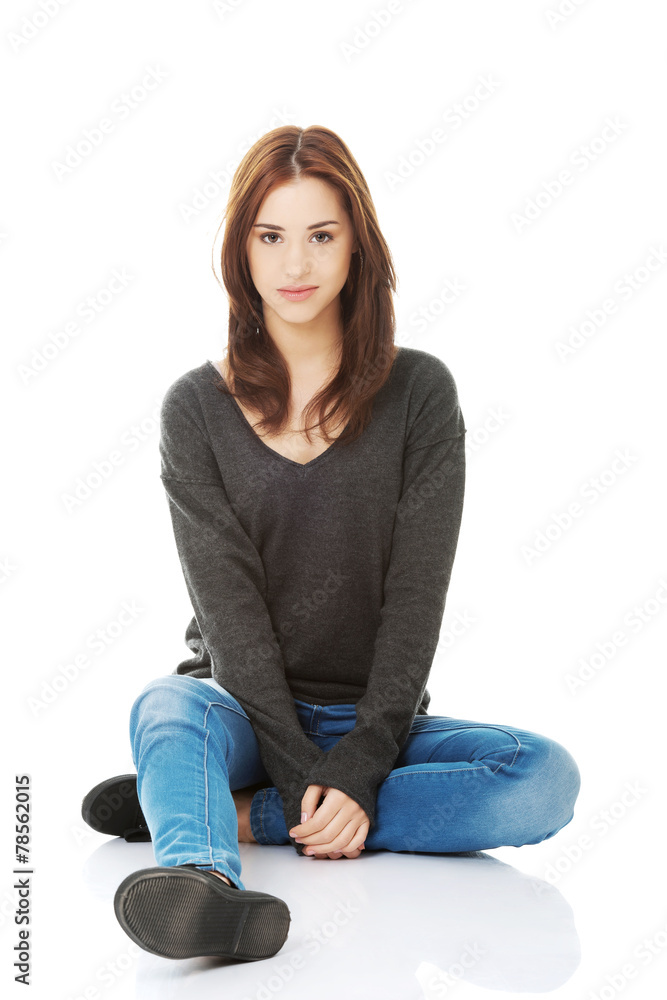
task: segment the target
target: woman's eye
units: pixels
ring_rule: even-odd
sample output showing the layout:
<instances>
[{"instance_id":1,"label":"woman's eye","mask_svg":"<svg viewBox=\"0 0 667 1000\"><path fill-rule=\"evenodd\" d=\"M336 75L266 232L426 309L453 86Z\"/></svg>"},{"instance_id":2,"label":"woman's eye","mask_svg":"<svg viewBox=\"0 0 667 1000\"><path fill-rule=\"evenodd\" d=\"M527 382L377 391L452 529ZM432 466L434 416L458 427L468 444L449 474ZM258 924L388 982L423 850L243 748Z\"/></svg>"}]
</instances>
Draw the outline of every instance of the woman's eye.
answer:
<instances>
[{"instance_id":1,"label":"woman's eye","mask_svg":"<svg viewBox=\"0 0 667 1000\"><path fill-rule=\"evenodd\" d=\"M322 232L314 234L313 238L321 245L325 245L329 242L333 241L334 237L329 233ZM276 241L267 239L270 237L275 237L280 238L278 233L273 232L261 234L260 240L268 245L276 245ZM327 237L325 240L318 240L315 238L321 236Z\"/></svg>"}]
</instances>

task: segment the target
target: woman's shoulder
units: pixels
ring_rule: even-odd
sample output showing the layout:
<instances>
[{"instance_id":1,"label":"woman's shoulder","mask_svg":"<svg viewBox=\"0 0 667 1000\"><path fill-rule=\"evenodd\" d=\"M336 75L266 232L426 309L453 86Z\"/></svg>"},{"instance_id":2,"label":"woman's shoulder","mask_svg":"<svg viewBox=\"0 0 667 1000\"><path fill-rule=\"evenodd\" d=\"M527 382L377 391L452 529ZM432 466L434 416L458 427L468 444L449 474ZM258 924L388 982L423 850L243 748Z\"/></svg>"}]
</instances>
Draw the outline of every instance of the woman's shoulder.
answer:
<instances>
[{"instance_id":1,"label":"woman's shoulder","mask_svg":"<svg viewBox=\"0 0 667 1000\"><path fill-rule=\"evenodd\" d=\"M175 378L168 386L162 398L165 403L179 403L184 404L192 402L204 392L208 391L223 379L219 369L211 360L206 360L201 364L184 372Z\"/></svg>"},{"instance_id":2,"label":"woman's shoulder","mask_svg":"<svg viewBox=\"0 0 667 1000\"><path fill-rule=\"evenodd\" d=\"M418 434L422 433L425 426L436 429L440 438L457 437L467 432L459 401L457 386L449 366L438 356L419 349L404 348L405 355L404 363L408 376L406 380L406 399L409 415L408 422L411 434L415 428L419 428Z\"/></svg>"},{"instance_id":3,"label":"woman's shoulder","mask_svg":"<svg viewBox=\"0 0 667 1000\"><path fill-rule=\"evenodd\" d=\"M216 422L220 420L225 407L211 405L212 395L219 397L220 393L217 387L221 380L220 370L212 362L208 360L184 372L171 381L162 398L160 413L161 425L166 428L172 425L179 426L184 420L196 424L203 433L208 433L209 422L213 418Z\"/></svg>"},{"instance_id":4,"label":"woman's shoulder","mask_svg":"<svg viewBox=\"0 0 667 1000\"><path fill-rule=\"evenodd\" d=\"M411 393L415 392L427 395L435 390L450 396L456 395L456 383L450 368L443 359L422 349L400 346L395 363L397 374L407 390Z\"/></svg>"}]
</instances>

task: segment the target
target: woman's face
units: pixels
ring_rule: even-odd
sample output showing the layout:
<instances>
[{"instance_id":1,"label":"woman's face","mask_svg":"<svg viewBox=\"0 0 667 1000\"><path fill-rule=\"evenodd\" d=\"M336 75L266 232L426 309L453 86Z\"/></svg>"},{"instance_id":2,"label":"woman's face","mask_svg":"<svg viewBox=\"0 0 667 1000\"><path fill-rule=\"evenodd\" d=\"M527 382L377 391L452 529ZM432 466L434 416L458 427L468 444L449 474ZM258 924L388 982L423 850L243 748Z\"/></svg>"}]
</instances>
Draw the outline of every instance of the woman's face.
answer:
<instances>
[{"instance_id":1,"label":"woman's face","mask_svg":"<svg viewBox=\"0 0 667 1000\"><path fill-rule=\"evenodd\" d=\"M247 241L248 264L253 282L263 302L265 322L271 323L271 314L277 315L287 324L306 324L315 320L333 304L333 319L338 317L338 296L348 276L352 252L357 247L351 223L340 202L338 192L320 179L307 177L280 185L269 192L262 203ZM279 290L288 286L316 286L314 291L302 299L291 299Z\"/></svg>"}]
</instances>

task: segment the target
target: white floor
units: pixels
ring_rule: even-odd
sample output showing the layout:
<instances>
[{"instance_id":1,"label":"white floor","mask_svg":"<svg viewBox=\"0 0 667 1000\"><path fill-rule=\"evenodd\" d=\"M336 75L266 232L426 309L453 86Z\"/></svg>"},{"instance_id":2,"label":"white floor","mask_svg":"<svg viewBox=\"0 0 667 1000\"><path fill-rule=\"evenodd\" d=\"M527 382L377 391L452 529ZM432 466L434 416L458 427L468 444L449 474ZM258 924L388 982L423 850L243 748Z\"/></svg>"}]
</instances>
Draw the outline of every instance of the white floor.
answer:
<instances>
[{"instance_id":1,"label":"white floor","mask_svg":"<svg viewBox=\"0 0 667 1000\"><path fill-rule=\"evenodd\" d=\"M537 997L549 992L560 998L611 1000L614 996L657 998L664 995L667 917L663 917L664 881L653 845L637 841L637 823L649 829L656 797L635 797L621 785L617 802L601 800L592 782L586 782L573 822L550 841L542 844L463 856L408 855L366 851L359 859L332 861L301 858L289 847L241 845L244 883L286 899L291 912L290 933L281 952L265 962L239 963L206 958L182 961L162 959L136 948L118 924L112 906L117 885L131 871L156 864L151 843L132 844L93 833L78 817L81 789L70 785L42 790L46 809L62 808L62 828L36 850L51 862L34 866L33 996L65 1000L106 998L252 1000L378 997L399 1000L442 998ZM13 946L15 927L9 916L16 900L9 882L2 898L2 939L6 965ZM614 989L606 977L619 984L624 976L625 989ZM630 942L621 951L613 944L619 940Z\"/></svg>"}]
</instances>

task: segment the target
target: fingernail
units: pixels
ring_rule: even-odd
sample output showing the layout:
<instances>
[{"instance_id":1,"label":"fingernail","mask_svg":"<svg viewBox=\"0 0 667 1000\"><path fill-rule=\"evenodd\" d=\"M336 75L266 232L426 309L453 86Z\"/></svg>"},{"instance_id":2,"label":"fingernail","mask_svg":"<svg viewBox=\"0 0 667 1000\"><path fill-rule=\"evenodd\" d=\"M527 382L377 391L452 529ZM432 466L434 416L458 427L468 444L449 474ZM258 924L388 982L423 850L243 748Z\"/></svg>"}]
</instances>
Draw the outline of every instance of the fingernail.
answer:
<instances>
[{"instance_id":1,"label":"fingernail","mask_svg":"<svg viewBox=\"0 0 667 1000\"><path fill-rule=\"evenodd\" d=\"M305 823L306 822L308 818L308 814L306 812L302 812L301 817L301 823Z\"/></svg>"},{"instance_id":2,"label":"fingernail","mask_svg":"<svg viewBox=\"0 0 667 1000\"><path fill-rule=\"evenodd\" d=\"M296 843L303 843L304 841L302 839L298 838L294 838Z\"/></svg>"}]
</instances>

